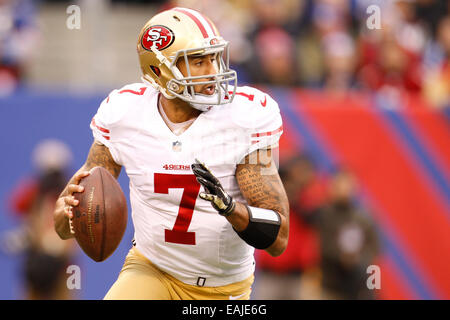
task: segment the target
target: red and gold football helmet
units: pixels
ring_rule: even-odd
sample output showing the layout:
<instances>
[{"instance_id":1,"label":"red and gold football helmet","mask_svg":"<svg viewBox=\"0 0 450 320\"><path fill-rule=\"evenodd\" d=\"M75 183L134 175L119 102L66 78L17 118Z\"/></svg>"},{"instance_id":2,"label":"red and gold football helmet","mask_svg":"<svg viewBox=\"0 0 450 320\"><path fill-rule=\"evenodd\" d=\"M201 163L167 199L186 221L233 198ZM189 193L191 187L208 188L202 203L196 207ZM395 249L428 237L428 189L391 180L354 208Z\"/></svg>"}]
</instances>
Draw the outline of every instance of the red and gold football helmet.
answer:
<instances>
[{"instance_id":1,"label":"red and gold football helmet","mask_svg":"<svg viewBox=\"0 0 450 320\"><path fill-rule=\"evenodd\" d=\"M143 81L149 83L161 92L168 99L179 98L190 103L193 107L203 111L209 110L212 105L219 105L231 102L234 98L237 81L236 71L229 69L229 59L228 42L222 38L214 24L206 17L195 10L177 7L157 14L146 23L140 32L137 47L140 64L143 75ZM217 73L192 77L189 68L188 55L207 55L209 54L217 54ZM206 95L194 92L194 85L215 85L215 93L211 95ZM179 59L185 59L187 68L187 76L181 73L176 64Z\"/></svg>"}]
</instances>

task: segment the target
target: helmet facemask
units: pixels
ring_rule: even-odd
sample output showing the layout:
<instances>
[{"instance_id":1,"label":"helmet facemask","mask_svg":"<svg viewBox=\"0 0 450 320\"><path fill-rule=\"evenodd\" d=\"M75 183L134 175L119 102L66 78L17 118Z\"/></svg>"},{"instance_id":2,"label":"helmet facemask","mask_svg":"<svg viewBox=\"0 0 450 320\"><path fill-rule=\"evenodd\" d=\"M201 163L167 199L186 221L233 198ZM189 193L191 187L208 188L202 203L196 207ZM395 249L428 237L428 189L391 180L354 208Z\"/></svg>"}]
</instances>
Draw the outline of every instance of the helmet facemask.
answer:
<instances>
[{"instance_id":1,"label":"helmet facemask","mask_svg":"<svg viewBox=\"0 0 450 320\"><path fill-rule=\"evenodd\" d=\"M174 56L168 59L163 55L153 46L152 50L161 63L167 67L173 75L173 78L168 81L165 89L159 86L160 91L169 99L178 98L189 103L193 107L202 111L207 111L214 105L222 105L230 102L234 99L237 82L237 76L235 71L229 68L229 57L228 42L222 40L221 43L202 47L178 50ZM212 74L193 76L191 74L188 57L202 55L216 54L217 74ZM194 85L214 85L215 94L209 95L195 92ZM186 65L187 75L183 75L177 66L178 59L184 59ZM197 80L202 79L202 81Z\"/></svg>"}]
</instances>

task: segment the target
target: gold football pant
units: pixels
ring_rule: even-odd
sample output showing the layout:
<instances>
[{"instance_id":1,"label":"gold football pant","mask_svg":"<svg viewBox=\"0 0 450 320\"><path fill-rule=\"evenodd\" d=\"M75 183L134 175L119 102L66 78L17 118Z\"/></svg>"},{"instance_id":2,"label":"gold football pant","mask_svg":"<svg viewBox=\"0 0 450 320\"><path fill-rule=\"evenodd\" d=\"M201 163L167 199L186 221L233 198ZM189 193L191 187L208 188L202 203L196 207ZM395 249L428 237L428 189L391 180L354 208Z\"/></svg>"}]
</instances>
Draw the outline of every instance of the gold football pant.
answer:
<instances>
[{"instance_id":1,"label":"gold football pant","mask_svg":"<svg viewBox=\"0 0 450 320\"><path fill-rule=\"evenodd\" d=\"M232 299L247 300L250 298L251 286L254 280L253 275L242 281L219 287L203 287L186 284L166 273L160 270L145 257L134 246L129 252L118 278L103 299L110 300L181 300L225 300Z\"/></svg>"}]
</instances>

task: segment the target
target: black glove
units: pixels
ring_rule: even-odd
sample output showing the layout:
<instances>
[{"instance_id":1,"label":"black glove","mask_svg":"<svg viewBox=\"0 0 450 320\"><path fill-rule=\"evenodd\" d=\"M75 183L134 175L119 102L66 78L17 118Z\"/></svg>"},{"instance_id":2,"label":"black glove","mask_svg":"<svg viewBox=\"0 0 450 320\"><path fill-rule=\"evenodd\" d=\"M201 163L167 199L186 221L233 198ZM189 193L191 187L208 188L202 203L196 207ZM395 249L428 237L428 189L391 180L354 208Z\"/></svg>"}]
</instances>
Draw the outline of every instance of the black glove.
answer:
<instances>
[{"instance_id":1,"label":"black glove","mask_svg":"<svg viewBox=\"0 0 450 320\"><path fill-rule=\"evenodd\" d=\"M220 215L226 216L230 215L233 211L235 207L235 202L231 196L226 193L218 179L214 176L208 168L202 163L199 160L195 159L196 163L191 165L193 171L195 175L197 180L205 189L206 193L200 192L199 196L203 199L211 202L212 206L217 210Z\"/></svg>"}]
</instances>

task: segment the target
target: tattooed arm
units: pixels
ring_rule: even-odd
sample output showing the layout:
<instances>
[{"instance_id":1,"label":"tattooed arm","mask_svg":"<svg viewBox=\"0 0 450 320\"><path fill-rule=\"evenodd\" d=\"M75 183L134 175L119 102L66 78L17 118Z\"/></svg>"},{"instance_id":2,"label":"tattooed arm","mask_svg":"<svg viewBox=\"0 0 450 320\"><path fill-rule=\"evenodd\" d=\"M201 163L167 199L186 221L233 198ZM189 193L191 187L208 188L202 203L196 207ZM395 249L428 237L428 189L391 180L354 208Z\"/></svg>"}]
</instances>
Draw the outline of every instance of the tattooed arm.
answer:
<instances>
[{"instance_id":1,"label":"tattooed arm","mask_svg":"<svg viewBox=\"0 0 450 320\"><path fill-rule=\"evenodd\" d=\"M118 178L121 170L121 166L115 163L107 147L95 140L90 149L86 162L74 175L69 181L67 185L60 195L56 203L56 207L54 213L54 218L55 230L61 239L68 239L74 237L70 230L69 221L73 216L71 208L78 205L78 201L74 199L73 194L75 192L83 192L83 187L79 185L81 179L89 175L89 170L97 166L101 166L107 169L114 177Z\"/></svg>"},{"instance_id":2,"label":"tattooed arm","mask_svg":"<svg viewBox=\"0 0 450 320\"><path fill-rule=\"evenodd\" d=\"M258 150L247 156L244 163L237 166L236 173L236 178L242 194L250 206L273 210L279 213L281 218L281 224L278 235L275 241L266 251L273 256L277 256L283 253L287 246L289 230L289 206L287 197L276 167L273 161L270 150ZM247 227L249 220L248 213L246 207L240 203L236 203L236 208L233 213L227 219L237 231L242 231Z\"/></svg>"}]
</instances>

